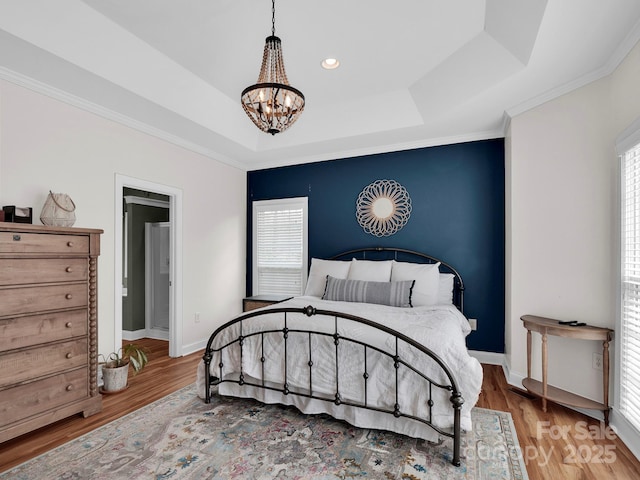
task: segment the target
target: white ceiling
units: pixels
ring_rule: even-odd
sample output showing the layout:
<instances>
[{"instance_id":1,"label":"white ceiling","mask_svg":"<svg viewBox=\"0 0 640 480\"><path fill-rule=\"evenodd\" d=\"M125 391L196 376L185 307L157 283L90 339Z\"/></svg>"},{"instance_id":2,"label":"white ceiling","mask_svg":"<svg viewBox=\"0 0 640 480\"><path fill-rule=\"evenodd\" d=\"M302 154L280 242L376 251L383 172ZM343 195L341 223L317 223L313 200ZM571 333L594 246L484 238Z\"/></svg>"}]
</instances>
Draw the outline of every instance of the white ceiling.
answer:
<instances>
[{"instance_id":1,"label":"white ceiling","mask_svg":"<svg viewBox=\"0 0 640 480\"><path fill-rule=\"evenodd\" d=\"M610 73L640 38L640 0L627 0L372 0L276 1L276 33L281 39L289 82L306 96L306 109L296 124L276 137L260 132L247 117L240 106L240 91L257 81L265 37L271 34L271 1L259 0L0 0L0 78L22 84L240 168L253 169L503 136L506 118ZM336 70L324 71L319 64L326 57L337 57L342 65Z\"/></svg>"}]
</instances>

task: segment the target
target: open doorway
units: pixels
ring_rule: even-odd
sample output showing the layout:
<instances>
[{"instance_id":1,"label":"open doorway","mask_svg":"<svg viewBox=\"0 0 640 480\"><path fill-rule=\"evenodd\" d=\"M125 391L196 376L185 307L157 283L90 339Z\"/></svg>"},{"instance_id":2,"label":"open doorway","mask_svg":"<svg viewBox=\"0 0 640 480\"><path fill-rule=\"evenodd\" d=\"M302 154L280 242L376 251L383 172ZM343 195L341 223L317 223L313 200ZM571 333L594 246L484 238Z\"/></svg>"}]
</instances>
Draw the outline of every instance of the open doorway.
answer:
<instances>
[{"instance_id":1,"label":"open doorway","mask_svg":"<svg viewBox=\"0 0 640 480\"><path fill-rule=\"evenodd\" d=\"M169 272L171 263L169 243L170 221L170 204L168 195L127 187L123 188L123 237L122 325L124 341L133 341L148 338L167 341L166 350L168 355L170 296Z\"/></svg>"},{"instance_id":2,"label":"open doorway","mask_svg":"<svg viewBox=\"0 0 640 480\"><path fill-rule=\"evenodd\" d=\"M181 275L182 267L181 248L178 248L181 237L181 220L177 213L181 211L182 197L181 191L172 187L116 174L115 271L115 301L114 348L119 348L123 341L133 341L143 338L168 339L168 355L176 358L182 355L182 296ZM152 267L148 264L153 261L158 263ZM149 276L155 277L157 281L150 280ZM155 240L150 240L151 231Z\"/></svg>"}]
</instances>

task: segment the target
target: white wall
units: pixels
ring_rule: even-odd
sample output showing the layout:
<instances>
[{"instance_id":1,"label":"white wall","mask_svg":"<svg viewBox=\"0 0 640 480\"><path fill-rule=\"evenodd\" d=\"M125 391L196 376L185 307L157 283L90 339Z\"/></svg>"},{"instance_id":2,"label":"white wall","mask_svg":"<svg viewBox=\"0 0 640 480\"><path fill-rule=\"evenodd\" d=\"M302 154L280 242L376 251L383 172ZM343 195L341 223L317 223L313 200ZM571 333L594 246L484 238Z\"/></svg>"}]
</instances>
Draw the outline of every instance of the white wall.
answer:
<instances>
[{"instance_id":1,"label":"white wall","mask_svg":"<svg viewBox=\"0 0 640 480\"><path fill-rule=\"evenodd\" d=\"M183 227L183 345L187 348L205 340L215 327L240 311L245 289L246 173L237 169L19 86L2 81L0 85L0 205L33 206L34 224L40 224L39 215L49 190L68 193L77 205L75 226L103 229L99 262L98 290L99 352L108 354L114 347L114 231L115 201L115 174L121 174L180 189L183 193L182 223ZM194 323L194 314L200 312L201 323Z\"/></svg>"},{"instance_id":2,"label":"white wall","mask_svg":"<svg viewBox=\"0 0 640 480\"><path fill-rule=\"evenodd\" d=\"M614 328L617 302L617 230L618 164L614 148L616 137L640 115L640 98L637 87L640 83L640 43L633 50L613 74L513 118L508 136L507 169L507 298L507 362L512 380L526 376L526 332L520 320L520 315L533 314L562 319L575 319L599 326ZM601 344L549 337L549 383L596 400L602 401L602 373L591 368L592 352L601 352ZM540 377L539 335L534 334L534 375Z\"/></svg>"}]
</instances>

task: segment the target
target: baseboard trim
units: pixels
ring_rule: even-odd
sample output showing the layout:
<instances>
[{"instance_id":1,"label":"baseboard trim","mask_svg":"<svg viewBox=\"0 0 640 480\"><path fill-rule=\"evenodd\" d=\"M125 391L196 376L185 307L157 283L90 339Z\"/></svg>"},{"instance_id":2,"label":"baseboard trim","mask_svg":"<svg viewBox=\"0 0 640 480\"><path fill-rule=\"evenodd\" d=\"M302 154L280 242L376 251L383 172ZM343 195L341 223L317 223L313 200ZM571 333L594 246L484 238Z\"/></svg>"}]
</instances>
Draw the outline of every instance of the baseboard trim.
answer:
<instances>
[{"instance_id":1,"label":"baseboard trim","mask_svg":"<svg viewBox=\"0 0 640 480\"><path fill-rule=\"evenodd\" d=\"M188 355L205 349L207 344L207 340L203 340L188 345L184 345L182 350L183 354L184 355Z\"/></svg>"},{"instance_id":2,"label":"baseboard trim","mask_svg":"<svg viewBox=\"0 0 640 480\"><path fill-rule=\"evenodd\" d=\"M148 338L160 340L164 340L169 341L169 332L167 331L156 329L141 329L133 331L122 330L122 339L128 341L134 341L139 340L143 338Z\"/></svg>"},{"instance_id":3,"label":"baseboard trim","mask_svg":"<svg viewBox=\"0 0 640 480\"><path fill-rule=\"evenodd\" d=\"M614 431L630 450L636 458L640 459L640 432L632 425L628 421L619 411L617 408L613 407L610 414L610 425Z\"/></svg>"},{"instance_id":4,"label":"baseboard trim","mask_svg":"<svg viewBox=\"0 0 640 480\"><path fill-rule=\"evenodd\" d=\"M504 365L505 357L503 353L487 352L483 351L479 351L469 350L469 354L476 359L481 363L495 365Z\"/></svg>"},{"instance_id":5,"label":"baseboard trim","mask_svg":"<svg viewBox=\"0 0 640 480\"><path fill-rule=\"evenodd\" d=\"M511 371L510 365L506 356L505 355L502 365L503 372L505 376L506 382L512 386L519 388L522 388L522 381L525 377L519 374L516 374Z\"/></svg>"},{"instance_id":6,"label":"baseboard trim","mask_svg":"<svg viewBox=\"0 0 640 480\"><path fill-rule=\"evenodd\" d=\"M138 330L132 331L123 330L122 333L122 339L128 341L135 341L147 337L147 333L146 329L142 329Z\"/></svg>"},{"instance_id":7,"label":"baseboard trim","mask_svg":"<svg viewBox=\"0 0 640 480\"><path fill-rule=\"evenodd\" d=\"M146 332L146 337L149 338L161 340L169 341L169 334L168 330L152 329L147 329Z\"/></svg>"}]
</instances>

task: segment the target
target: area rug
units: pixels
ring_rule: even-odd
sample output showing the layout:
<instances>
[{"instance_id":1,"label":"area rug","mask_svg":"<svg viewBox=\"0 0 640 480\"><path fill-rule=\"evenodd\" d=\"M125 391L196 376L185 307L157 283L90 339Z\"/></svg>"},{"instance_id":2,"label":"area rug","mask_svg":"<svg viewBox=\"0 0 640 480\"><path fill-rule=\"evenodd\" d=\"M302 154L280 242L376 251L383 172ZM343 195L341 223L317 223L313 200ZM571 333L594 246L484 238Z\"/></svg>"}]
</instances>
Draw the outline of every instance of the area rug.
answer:
<instances>
[{"instance_id":1,"label":"area rug","mask_svg":"<svg viewBox=\"0 0 640 480\"><path fill-rule=\"evenodd\" d=\"M451 439L435 444L383 431L359 429L324 415L304 415L294 408L215 396L209 406L198 398L193 384L0 475L2 479L22 480L61 479L154 479L158 480L245 479L456 479L479 480L490 479L523 480L528 479L510 413L476 408L472 411L474 430L464 436L462 447L462 467L451 465Z\"/></svg>"}]
</instances>

